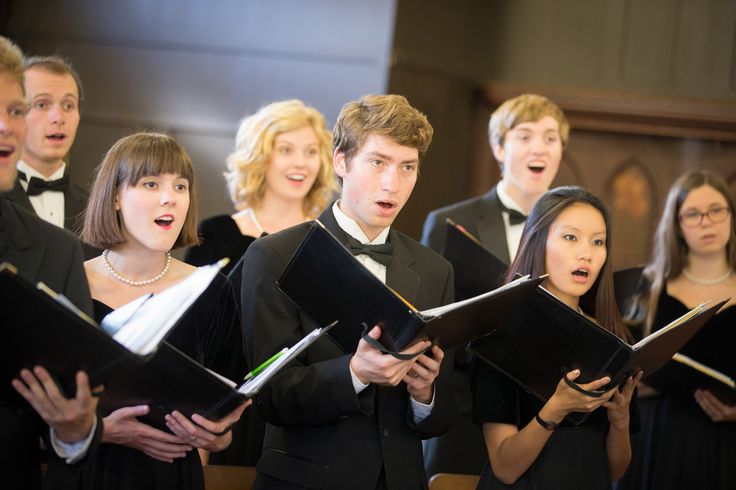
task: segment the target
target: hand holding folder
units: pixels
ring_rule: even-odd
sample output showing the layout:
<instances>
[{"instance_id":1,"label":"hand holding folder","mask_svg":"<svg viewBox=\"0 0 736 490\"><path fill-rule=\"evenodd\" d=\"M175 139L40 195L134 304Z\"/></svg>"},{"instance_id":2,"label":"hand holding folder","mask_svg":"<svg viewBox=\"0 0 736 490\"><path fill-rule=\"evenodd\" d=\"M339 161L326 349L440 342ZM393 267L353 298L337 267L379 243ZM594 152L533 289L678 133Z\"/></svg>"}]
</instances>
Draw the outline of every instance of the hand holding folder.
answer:
<instances>
[{"instance_id":1,"label":"hand holding folder","mask_svg":"<svg viewBox=\"0 0 736 490\"><path fill-rule=\"evenodd\" d=\"M533 291L540 279L524 278L499 288L463 301L423 311L419 311L384 284L352 255L319 221L315 221L277 282L279 289L318 326L338 319L341 325L329 334L345 352L354 352L359 341L373 326L381 326L382 335L378 340L387 352L396 353L424 338L436 339L443 349L463 344L486 333L489 325L500 320L524 301Z\"/></svg>"},{"instance_id":2,"label":"hand holding folder","mask_svg":"<svg viewBox=\"0 0 736 490\"><path fill-rule=\"evenodd\" d=\"M329 328L316 329L263 370L240 386L201 365L165 341L165 336L186 314L219 271L220 265L205 266L171 288L154 296L142 298L117 310L103 320L113 336L86 315L75 308L63 297L41 284L34 286L18 275L13 265L3 263L0 267L0 293L6 302L16 307L6 309L4 340L0 347L3 361L0 365L0 382L6 389L0 389L0 397L15 405L20 399L10 388L10 381L23 367L44 366L67 395L74 395L76 372L81 371L88 373L91 386L106 385L100 403L108 410L144 404L152 408L147 420L160 428L165 428L163 416L177 409L189 418L194 412L214 421L224 417L254 394L278 371ZM125 341L133 350L120 343Z\"/></svg>"},{"instance_id":3,"label":"hand holding folder","mask_svg":"<svg viewBox=\"0 0 736 490\"><path fill-rule=\"evenodd\" d=\"M491 333L469 345L469 350L513 379L521 386L541 400L547 400L554 392L562 375L574 369L580 370L581 374L575 383L584 384L607 375L611 381L600 390L607 391L623 383L641 369L646 376L661 367L707 322L724 303L700 305L640 342L632 346L578 312L570 308L540 286L527 302Z\"/></svg>"},{"instance_id":4,"label":"hand holding folder","mask_svg":"<svg viewBox=\"0 0 736 490\"><path fill-rule=\"evenodd\" d=\"M469 350L510 377L531 394L542 400L550 398L564 375L577 368L582 374L569 386L594 398L620 385L640 370L647 376L664 365L715 313L724 303L713 305L700 305L659 331L633 346L564 304L540 286L517 310L511 313L487 335L471 343ZM453 222L448 221L445 255L452 264L458 277L463 277L463 295L475 294L478 289L493 286L492 278L501 277L506 267L475 238ZM611 377L609 383L593 391L579 387L605 376ZM627 290L631 290L639 277L637 269L625 274Z\"/></svg>"}]
</instances>

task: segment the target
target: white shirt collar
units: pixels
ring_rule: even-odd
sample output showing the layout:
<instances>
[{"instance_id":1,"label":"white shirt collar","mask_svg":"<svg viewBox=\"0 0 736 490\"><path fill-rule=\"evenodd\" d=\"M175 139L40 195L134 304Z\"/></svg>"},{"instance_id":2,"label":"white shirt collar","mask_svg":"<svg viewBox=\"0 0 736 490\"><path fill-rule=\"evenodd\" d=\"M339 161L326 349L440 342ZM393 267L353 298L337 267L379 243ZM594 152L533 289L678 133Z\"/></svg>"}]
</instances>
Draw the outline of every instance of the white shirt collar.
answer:
<instances>
[{"instance_id":1,"label":"white shirt collar","mask_svg":"<svg viewBox=\"0 0 736 490\"><path fill-rule=\"evenodd\" d=\"M55 180L63 177L64 175L66 165L64 162L61 167L49 177L44 176L22 160L18 160L17 165L17 170L23 172L27 176L27 180L30 180L31 177L35 177L42 180L46 181Z\"/></svg>"},{"instance_id":2,"label":"white shirt collar","mask_svg":"<svg viewBox=\"0 0 736 490\"><path fill-rule=\"evenodd\" d=\"M356 221L346 215L339 207L340 200L337 200L332 207L333 214L340 228L355 239L364 244L369 244L373 245L386 243L386 242L390 227L384 228L374 240L370 241L365 234Z\"/></svg>"},{"instance_id":3,"label":"white shirt collar","mask_svg":"<svg viewBox=\"0 0 736 490\"><path fill-rule=\"evenodd\" d=\"M500 201L505 206L509 209L513 209L525 215L529 214L506 192L503 185L500 184L496 186L496 191Z\"/></svg>"}]
</instances>

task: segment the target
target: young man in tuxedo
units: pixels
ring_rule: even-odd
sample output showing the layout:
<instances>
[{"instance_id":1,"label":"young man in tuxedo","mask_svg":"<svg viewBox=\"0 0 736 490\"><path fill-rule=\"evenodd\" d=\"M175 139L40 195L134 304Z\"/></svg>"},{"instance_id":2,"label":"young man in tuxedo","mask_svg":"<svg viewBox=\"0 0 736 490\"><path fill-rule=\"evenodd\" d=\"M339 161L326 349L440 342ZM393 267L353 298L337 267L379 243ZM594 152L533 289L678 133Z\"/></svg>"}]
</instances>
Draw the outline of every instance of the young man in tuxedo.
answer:
<instances>
[{"instance_id":1,"label":"young man in tuxedo","mask_svg":"<svg viewBox=\"0 0 736 490\"><path fill-rule=\"evenodd\" d=\"M454 424L456 412L448 379L442 365L443 351L438 347L407 361L383 354L361 338L355 352L346 352L325 336L308 349L297 364L278 374L258 395L255 403L268 426L255 489L400 489L428 487L422 459L421 439L442 434ZM410 196L417 179L420 161L429 147L433 131L425 116L398 95L369 95L344 106L333 129L334 167L342 186L341 197L324 211L318 219L378 278L419 309L451 302L454 292L453 270L445 259L390 227ZM311 226L306 223L255 241L244 256L242 296L245 341L250 363L255 366L283 347L293 344L315 327L273 285ZM406 350L413 353L431 345L427 340ZM376 326L368 333L373 339L380 339L381 329ZM345 293L360 295L360 290Z\"/></svg>"},{"instance_id":2,"label":"young man in tuxedo","mask_svg":"<svg viewBox=\"0 0 736 490\"><path fill-rule=\"evenodd\" d=\"M6 197L18 205L33 212L48 222L76 233L81 223L81 217L86 207L88 195L84 189L70 181L69 173L64 158L69 152L74 142L80 120L79 106L82 99L82 87L78 74L68 62L56 56L27 58L24 66L25 88L29 109L26 116L27 136L17 165L18 169L17 177L13 188Z\"/></svg>"},{"instance_id":3,"label":"young man in tuxedo","mask_svg":"<svg viewBox=\"0 0 736 490\"><path fill-rule=\"evenodd\" d=\"M49 449L63 459L51 458L49 472L53 473L54 464L74 463L84 457L92 445L98 442L102 429L95 412L97 401L91 395L86 373L77 374L77 391L74 398L68 399L63 396L47 372L41 367L24 369L10 385L0 387L0 459L3 488L41 488L39 435L45 438ZM68 232L47 223L31 213L15 205L0 195L0 263L7 261L17 268L20 275L33 282L42 281L55 290L64 294L80 308L91 314L92 307L87 283L82 264L81 244ZM8 190L13 186L16 176L16 165L26 133L25 115L27 110L23 89L22 54L14 44L0 36L0 191ZM3 305L5 309L14 305Z\"/></svg>"},{"instance_id":4,"label":"young man in tuxedo","mask_svg":"<svg viewBox=\"0 0 736 490\"><path fill-rule=\"evenodd\" d=\"M480 240L483 245L506 264L510 263L516 255L526 216L537 201L549 188L558 170L569 133L569 125L561 109L548 99L539 95L525 94L506 101L492 114L489 124L490 147L501 169L501 179L487 194L432 211L424 222L422 242L439 253L443 252L446 236L446 219L450 218ZM485 447L480 430L472 421L472 401L467 373L469 356L463 351L454 356L456 397L461 416L457 428L442 437L425 442L425 458L429 475L441 472L479 474L486 460Z\"/></svg>"}]
</instances>

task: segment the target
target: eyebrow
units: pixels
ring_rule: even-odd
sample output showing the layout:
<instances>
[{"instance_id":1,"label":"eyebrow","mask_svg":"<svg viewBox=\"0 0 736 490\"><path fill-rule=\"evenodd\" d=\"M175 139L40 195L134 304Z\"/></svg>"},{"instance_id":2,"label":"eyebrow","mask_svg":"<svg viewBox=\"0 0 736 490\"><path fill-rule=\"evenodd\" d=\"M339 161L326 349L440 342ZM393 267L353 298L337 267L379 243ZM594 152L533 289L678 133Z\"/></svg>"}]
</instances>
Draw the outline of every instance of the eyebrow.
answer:
<instances>
[{"instance_id":1,"label":"eyebrow","mask_svg":"<svg viewBox=\"0 0 736 490\"><path fill-rule=\"evenodd\" d=\"M284 139L280 139L282 140L274 141L275 144L286 144L292 146L297 146L297 143ZM308 147L313 146L319 146L319 142L311 142L304 145Z\"/></svg>"},{"instance_id":2,"label":"eyebrow","mask_svg":"<svg viewBox=\"0 0 736 490\"><path fill-rule=\"evenodd\" d=\"M575 226L573 225L562 225L561 228L562 231L571 231L580 232L581 230ZM593 235L606 235L607 231L606 230L602 230L602 231L593 232Z\"/></svg>"},{"instance_id":3,"label":"eyebrow","mask_svg":"<svg viewBox=\"0 0 736 490\"><path fill-rule=\"evenodd\" d=\"M714 201L707 205L708 208L716 207L717 206L728 207L727 203L724 203ZM700 208L693 205L683 208L683 211L693 210L698 212Z\"/></svg>"},{"instance_id":4,"label":"eyebrow","mask_svg":"<svg viewBox=\"0 0 736 490\"><path fill-rule=\"evenodd\" d=\"M283 133L278 135L274 138L274 144L283 144L281 143L288 144L294 146L298 146L296 145L298 144L290 140ZM319 141L314 141L306 144L306 146L318 146L320 145Z\"/></svg>"},{"instance_id":5,"label":"eyebrow","mask_svg":"<svg viewBox=\"0 0 736 490\"><path fill-rule=\"evenodd\" d=\"M537 132L531 128L523 126L517 126L516 128L512 128L518 131L535 132ZM543 134L544 133L551 133L549 132L556 133L560 133L559 129L552 128L542 129Z\"/></svg>"},{"instance_id":6,"label":"eyebrow","mask_svg":"<svg viewBox=\"0 0 736 490\"><path fill-rule=\"evenodd\" d=\"M382 153L377 151L374 151L367 153L368 158L369 157L373 156L374 157L378 157L384 160L391 161L393 161L393 158L388 155ZM399 163L417 163L419 159L411 159L407 160L404 160Z\"/></svg>"},{"instance_id":7,"label":"eyebrow","mask_svg":"<svg viewBox=\"0 0 736 490\"><path fill-rule=\"evenodd\" d=\"M52 97L54 96L50 93L46 92L42 92L42 93L35 94L32 98L32 100L34 100L39 97ZM62 100L64 98L71 97L75 99L77 99L76 95L72 93L67 93L62 96Z\"/></svg>"}]
</instances>

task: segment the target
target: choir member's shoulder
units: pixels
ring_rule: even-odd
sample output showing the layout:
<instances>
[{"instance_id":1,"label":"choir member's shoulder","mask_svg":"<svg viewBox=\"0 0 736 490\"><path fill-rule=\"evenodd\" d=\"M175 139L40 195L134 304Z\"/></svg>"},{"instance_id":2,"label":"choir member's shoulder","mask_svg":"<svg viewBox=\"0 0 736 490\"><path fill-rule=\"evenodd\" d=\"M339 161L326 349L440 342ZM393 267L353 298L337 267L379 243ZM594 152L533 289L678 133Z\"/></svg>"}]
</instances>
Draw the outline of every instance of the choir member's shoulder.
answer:
<instances>
[{"instance_id":1,"label":"choir member's shoulder","mask_svg":"<svg viewBox=\"0 0 736 490\"><path fill-rule=\"evenodd\" d=\"M451 263L441 255L437 253L428 247L400 232L394 230L391 240L398 240L412 255L415 263L421 267L440 271L451 270Z\"/></svg>"}]
</instances>

